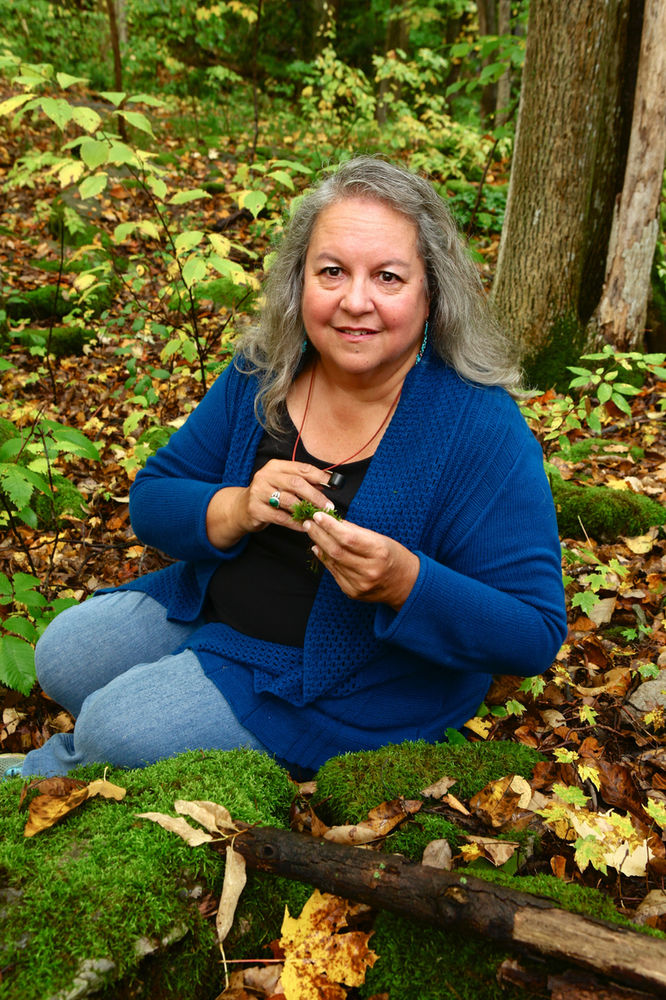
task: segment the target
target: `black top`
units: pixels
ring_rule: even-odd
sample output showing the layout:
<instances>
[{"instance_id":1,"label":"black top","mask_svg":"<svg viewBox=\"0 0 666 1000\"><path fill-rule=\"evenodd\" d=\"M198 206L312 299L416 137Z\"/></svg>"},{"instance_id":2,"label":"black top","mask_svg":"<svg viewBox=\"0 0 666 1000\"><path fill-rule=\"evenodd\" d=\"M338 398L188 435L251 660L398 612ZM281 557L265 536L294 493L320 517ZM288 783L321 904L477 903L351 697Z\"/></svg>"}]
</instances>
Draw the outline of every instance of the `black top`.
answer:
<instances>
[{"instance_id":1,"label":"black top","mask_svg":"<svg viewBox=\"0 0 666 1000\"><path fill-rule=\"evenodd\" d=\"M291 646L303 646L308 617L315 598L322 570L320 563L311 554L311 542L307 534L271 524L263 530L250 535L247 545L239 557L222 562L209 583L205 612L208 620L224 622L240 632L256 638ZM345 516L369 466L371 458L334 467L335 471L344 474L344 482L338 490L320 486L321 491L332 500L341 516ZM253 474L271 459L291 460L298 431L287 415L287 434L278 438L264 433L258 447ZM330 463L310 455L299 440L295 459L326 469Z\"/></svg>"}]
</instances>

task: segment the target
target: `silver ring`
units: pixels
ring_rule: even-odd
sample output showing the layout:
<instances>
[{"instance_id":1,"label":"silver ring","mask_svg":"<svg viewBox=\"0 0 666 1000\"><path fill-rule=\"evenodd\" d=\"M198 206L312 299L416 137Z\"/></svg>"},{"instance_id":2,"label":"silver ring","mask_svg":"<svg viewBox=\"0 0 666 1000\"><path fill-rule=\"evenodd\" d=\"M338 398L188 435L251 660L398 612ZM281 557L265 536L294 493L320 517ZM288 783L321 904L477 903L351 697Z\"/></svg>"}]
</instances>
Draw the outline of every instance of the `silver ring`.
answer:
<instances>
[{"instance_id":1,"label":"silver ring","mask_svg":"<svg viewBox=\"0 0 666 1000\"><path fill-rule=\"evenodd\" d=\"M280 506L280 495L281 495L279 490L275 490L272 494L268 501L269 505L277 510Z\"/></svg>"}]
</instances>

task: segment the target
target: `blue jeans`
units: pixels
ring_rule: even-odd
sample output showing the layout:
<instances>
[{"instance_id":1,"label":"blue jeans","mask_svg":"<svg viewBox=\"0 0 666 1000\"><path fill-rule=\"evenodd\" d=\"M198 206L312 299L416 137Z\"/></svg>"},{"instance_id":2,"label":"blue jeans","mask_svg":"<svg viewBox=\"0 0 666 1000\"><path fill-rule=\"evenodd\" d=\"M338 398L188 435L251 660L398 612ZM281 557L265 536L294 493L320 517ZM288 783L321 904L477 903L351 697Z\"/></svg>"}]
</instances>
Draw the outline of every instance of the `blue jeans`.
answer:
<instances>
[{"instance_id":1,"label":"blue jeans","mask_svg":"<svg viewBox=\"0 0 666 1000\"><path fill-rule=\"evenodd\" d=\"M53 735L43 746L28 753L22 768L22 776L62 776L75 766L95 762L107 762L117 767L137 768L191 749L229 749L244 747L266 750L259 740L239 723L223 695L204 673L196 655L190 649L173 654L203 622L180 624L167 621L165 608L149 596L128 590L96 596L56 616L37 644L35 655L38 680L44 691L77 718L73 733Z\"/></svg>"}]
</instances>

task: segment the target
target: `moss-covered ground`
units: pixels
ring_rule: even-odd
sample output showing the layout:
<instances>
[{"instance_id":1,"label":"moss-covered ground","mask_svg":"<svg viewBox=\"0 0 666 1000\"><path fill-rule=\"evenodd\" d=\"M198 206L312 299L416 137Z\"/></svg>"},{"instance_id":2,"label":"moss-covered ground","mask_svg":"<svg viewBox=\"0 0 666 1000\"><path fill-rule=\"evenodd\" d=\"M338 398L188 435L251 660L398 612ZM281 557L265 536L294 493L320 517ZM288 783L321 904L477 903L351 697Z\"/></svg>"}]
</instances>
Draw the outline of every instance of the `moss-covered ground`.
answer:
<instances>
[{"instance_id":1,"label":"moss-covered ground","mask_svg":"<svg viewBox=\"0 0 666 1000\"><path fill-rule=\"evenodd\" d=\"M0 999L7 1000L74 1000L77 976L92 977L102 1000L211 1000L222 990L223 976L210 918L221 890L224 869L219 855L204 846L195 848L136 814L153 810L174 815L175 799L208 799L225 805L237 820L286 828L296 788L288 773L264 755L248 750L188 754L134 772L109 771L106 778L128 790L122 803L92 798L55 827L27 840L23 834L27 813L18 810L22 781L16 777L0 785ZM514 743L427 744L419 742L333 758L319 771L316 811L331 822L358 822L383 801L397 797L418 798L425 787L445 775L458 779L452 791L465 800L493 780L514 773L529 776L540 755ZM498 985L497 970L507 951L455 931L420 926L391 914L378 913L371 945L379 958L359 996L387 992L390 1000L509 1000L526 994ZM310 886L251 872L225 948L228 957L259 959L268 957L267 944L279 936L285 904L295 916L312 891ZM513 878L506 872L471 868L477 876L550 898L565 909L627 924L601 892L563 883L549 875ZM388 838L383 849L419 860L426 842L446 837L456 849L461 832L442 816L420 814ZM76 776L88 780L104 775L100 765L77 771Z\"/></svg>"}]
</instances>

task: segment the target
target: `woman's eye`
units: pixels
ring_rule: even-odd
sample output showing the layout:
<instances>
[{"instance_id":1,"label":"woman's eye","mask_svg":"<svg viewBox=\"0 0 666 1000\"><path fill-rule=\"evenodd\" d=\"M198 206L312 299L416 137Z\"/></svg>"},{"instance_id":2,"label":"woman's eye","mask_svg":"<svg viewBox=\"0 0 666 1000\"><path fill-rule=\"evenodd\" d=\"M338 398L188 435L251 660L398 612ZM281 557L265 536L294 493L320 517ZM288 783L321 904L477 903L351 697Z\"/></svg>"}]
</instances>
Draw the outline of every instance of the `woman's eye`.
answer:
<instances>
[{"instance_id":1,"label":"woman's eye","mask_svg":"<svg viewBox=\"0 0 666 1000\"><path fill-rule=\"evenodd\" d=\"M382 271L379 275L381 282L387 284L392 283L396 283L400 281L400 279L398 275L392 272L386 271Z\"/></svg>"},{"instance_id":2,"label":"woman's eye","mask_svg":"<svg viewBox=\"0 0 666 1000\"><path fill-rule=\"evenodd\" d=\"M331 277L338 277L341 273L341 268L338 266L330 265L322 269L322 274Z\"/></svg>"}]
</instances>

